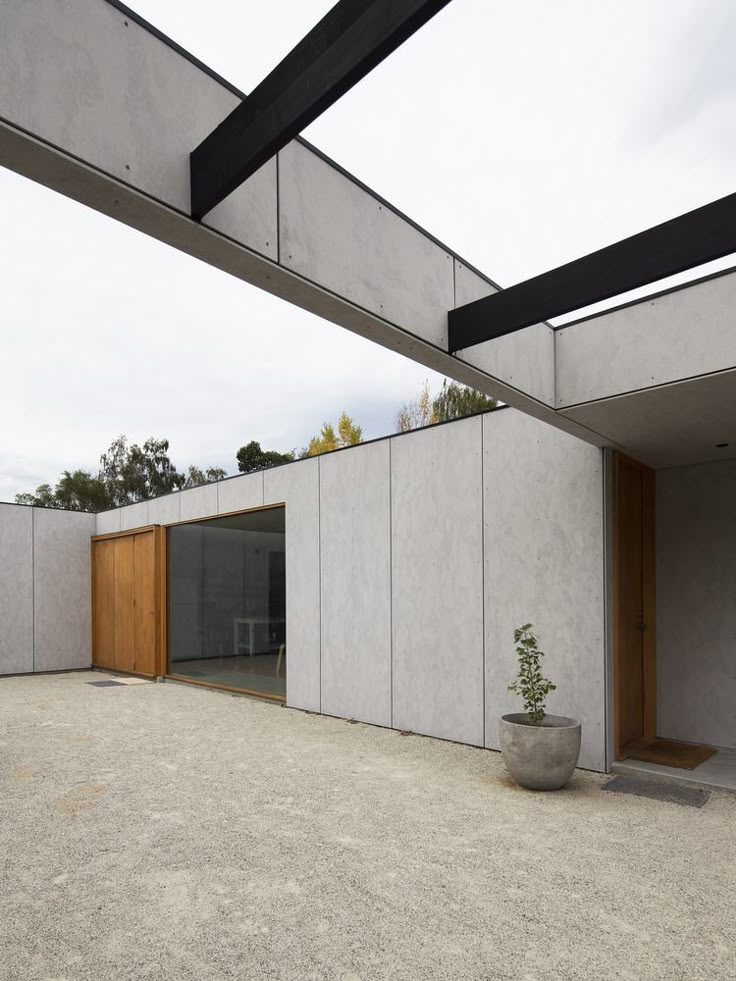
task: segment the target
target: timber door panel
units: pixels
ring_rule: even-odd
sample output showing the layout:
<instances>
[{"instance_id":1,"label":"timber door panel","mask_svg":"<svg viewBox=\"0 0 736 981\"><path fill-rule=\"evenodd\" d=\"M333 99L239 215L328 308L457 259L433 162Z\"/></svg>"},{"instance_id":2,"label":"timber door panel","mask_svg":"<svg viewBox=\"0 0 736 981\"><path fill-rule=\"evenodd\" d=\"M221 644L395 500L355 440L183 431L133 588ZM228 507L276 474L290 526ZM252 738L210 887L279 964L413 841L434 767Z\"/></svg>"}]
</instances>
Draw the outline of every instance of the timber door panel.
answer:
<instances>
[{"instance_id":1,"label":"timber door panel","mask_svg":"<svg viewBox=\"0 0 736 981\"><path fill-rule=\"evenodd\" d=\"M614 550L614 652L616 753L619 757L623 747L638 740L656 737L655 624L654 574L654 472L636 461L615 453L614 474L615 501L614 510L615 529Z\"/></svg>"},{"instance_id":2,"label":"timber door panel","mask_svg":"<svg viewBox=\"0 0 736 981\"><path fill-rule=\"evenodd\" d=\"M624 745L642 737L644 733L644 719L643 632L641 625L643 618L643 529L642 472L622 460L619 470L619 623L619 744Z\"/></svg>"},{"instance_id":3,"label":"timber door panel","mask_svg":"<svg viewBox=\"0 0 736 981\"><path fill-rule=\"evenodd\" d=\"M154 676L157 672L160 637L159 556L159 529L149 528L128 533L119 533L92 540L92 598L93 618L92 641L92 662L94 666L111 668L124 672Z\"/></svg>"},{"instance_id":4,"label":"timber door panel","mask_svg":"<svg viewBox=\"0 0 736 981\"><path fill-rule=\"evenodd\" d=\"M135 672L135 629L134 606L135 574L135 542L133 536L128 536L115 540L115 598L114 602L115 618L115 668L125 672Z\"/></svg>"},{"instance_id":5,"label":"timber door panel","mask_svg":"<svg viewBox=\"0 0 736 981\"><path fill-rule=\"evenodd\" d=\"M115 664L114 569L115 552L114 541L100 541L93 544L92 554L93 610L93 634L92 641L93 663L102 667L114 668Z\"/></svg>"},{"instance_id":6,"label":"timber door panel","mask_svg":"<svg viewBox=\"0 0 736 981\"><path fill-rule=\"evenodd\" d=\"M134 536L134 568L135 572L134 611L135 654L134 670L139 673L150 675L155 674L156 662L156 647L157 629L156 614L154 537L151 532Z\"/></svg>"}]
</instances>

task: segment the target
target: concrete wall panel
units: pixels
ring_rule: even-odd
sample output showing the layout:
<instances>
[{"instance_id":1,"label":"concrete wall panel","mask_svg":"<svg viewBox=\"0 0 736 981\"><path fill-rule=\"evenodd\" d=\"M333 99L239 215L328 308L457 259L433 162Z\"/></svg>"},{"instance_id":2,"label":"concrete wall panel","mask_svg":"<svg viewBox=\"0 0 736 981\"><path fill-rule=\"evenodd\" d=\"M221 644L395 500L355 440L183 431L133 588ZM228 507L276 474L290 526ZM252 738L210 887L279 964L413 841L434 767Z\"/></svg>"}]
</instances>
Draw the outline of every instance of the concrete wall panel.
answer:
<instances>
[{"instance_id":1,"label":"concrete wall panel","mask_svg":"<svg viewBox=\"0 0 736 981\"><path fill-rule=\"evenodd\" d=\"M458 358L511 385L552 407L555 403L554 331L547 324L539 324L481 344L456 353ZM497 291L494 285L455 259L455 308L492 294Z\"/></svg>"},{"instance_id":2,"label":"concrete wall panel","mask_svg":"<svg viewBox=\"0 0 736 981\"><path fill-rule=\"evenodd\" d=\"M148 501L147 518L149 524L156 524L165 525L178 522L180 519L180 492L176 492L157 498Z\"/></svg>"},{"instance_id":3,"label":"concrete wall panel","mask_svg":"<svg viewBox=\"0 0 736 981\"><path fill-rule=\"evenodd\" d=\"M287 705L320 712L320 576L319 503L319 460L314 459L277 467L264 473L264 504L284 503L286 507L286 593L287 627Z\"/></svg>"},{"instance_id":4,"label":"concrete wall panel","mask_svg":"<svg viewBox=\"0 0 736 981\"><path fill-rule=\"evenodd\" d=\"M121 530L129 530L145 526L149 524L148 509L149 501L141 501L134 504L128 505L120 509L120 526Z\"/></svg>"},{"instance_id":5,"label":"concrete wall panel","mask_svg":"<svg viewBox=\"0 0 736 981\"><path fill-rule=\"evenodd\" d=\"M115 533L121 531L121 515L122 509L117 509L98 513L96 516L96 527L95 534L100 535Z\"/></svg>"},{"instance_id":6,"label":"concrete wall panel","mask_svg":"<svg viewBox=\"0 0 736 981\"><path fill-rule=\"evenodd\" d=\"M379 316L399 325L442 348L447 348L447 313L453 304L453 259L442 248L303 145L292 142L279 154L281 262L286 266Z\"/></svg>"},{"instance_id":7,"label":"concrete wall panel","mask_svg":"<svg viewBox=\"0 0 736 981\"><path fill-rule=\"evenodd\" d=\"M227 480L218 483L218 508L220 514L259 507L264 503L263 494L264 476L261 472L245 475Z\"/></svg>"},{"instance_id":8,"label":"concrete wall panel","mask_svg":"<svg viewBox=\"0 0 736 981\"><path fill-rule=\"evenodd\" d=\"M95 515L76 512L56 511L38 508L34 512L34 597L35 671L46 671L89 667L91 662L90 573L90 540L95 531Z\"/></svg>"},{"instance_id":9,"label":"concrete wall panel","mask_svg":"<svg viewBox=\"0 0 736 981\"><path fill-rule=\"evenodd\" d=\"M477 417L392 439L392 471L393 723L395 727L473 744L483 745L483 614L481 418Z\"/></svg>"},{"instance_id":10,"label":"concrete wall panel","mask_svg":"<svg viewBox=\"0 0 736 981\"><path fill-rule=\"evenodd\" d=\"M736 455L736 369L586 404L564 410L565 414L608 438L613 445L656 470L723 459L724 454ZM719 447L718 443L730 444L729 448Z\"/></svg>"},{"instance_id":11,"label":"concrete wall panel","mask_svg":"<svg viewBox=\"0 0 736 981\"><path fill-rule=\"evenodd\" d=\"M205 217L204 224L252 248L259 253L275 261L278 257L277 210L278 195L277 190L277 159L273 158L265 164L243 184L232 192Z\"/></svg>"},{"instance_id":12,"label":"concrete wall panel","mask_svg":"<svg viewBox=\"0 0 736 981\"><path fill-rule=\"evenodd\" d=\"M6 167L307 310L591 441L600 439L570 419L557 416L549 406L521 390L517 372L513 385L447 353L445 317L454 304L454 258L443 246L329 160L300 141L294 141L198 223L190 219L189 154L226 117L241 97L237 91L131 14L122 12L104 0L36 1L8 0L0 8L0 162ZM497 344L493 370L506 369L512 341Z\"/></svg>"},{"instance_id":13,"label":"concrete wall panel","mask_svg":"<svg viewBox=\"0 0 736 981\"><path fill-rule=\"evenodd\" d=\"M733 328L733 310L736 305L736 271L633 304L556 331L556 400L558 408L587 402L736 367L736 332Z\"/></svg>"},{"instance_id":14,"label":"concrete wall panel","mask_svg":"<svg viewBox=\"0 0 736 981\"><path fill-rule=\"evenodd\" d=\"M736 461L728 461L657 471L656 544L658 734L665 737L736 749Z\"/></svg>"},{"instance_id":15,"label":"concrete wall panel","mask_svg":"<svg viewBox=\"0 0 736 981\"><path fill-rule=\"evenodd\" d=\"M218 513L218 486L216 482L179 492L180 502L180 520L185 521L214 516Z\"/></svg>"},{"instance_id":16,"label":"concrete wall panel","mask_svg":"<svg viewBox=\"0 0 736 981\"><path fill-rule=\"evenodd\" d=\"M10 504L0 504L0 674L33 672L33 508Z\"/></svg>"},{"instance_id":17,"label":"concrete wall panel","mask_svg":"<svg viewBox=\"0 0 736 981\"><path fill-rule=\"evenodd\" d=\"M391 726L391 531L390 508L390 442L383 441L355 450L324 455L320 460L321 594L321 688L323 713Z\"/></svg>"},{"instance_id":18,"label":"concrete wall panel","mask_svg":"<svg viewBox=\"0 0 736 981\"><path fill-rule=\"evenodd\" d=\"M484 462L486 746L498 749L497 724L500 714L523 710L519 699L506 690L516 673L513 628L531 621L539 633L545 656L544 671L559 688L549 696L548 711L577 718L582 722L583 740L580 765L593 770L605 770L605 687L602 480L602 451L517 412L507 411L486 415L483 420Z\"/></svg>"},{"instance_id":19,"label":"concrete wall panel","mask_svg":"<svg viewBox=\"0 0 736 981\"><path fill-rule=\"evenodd\" d=\"M238 97L150 32L107 3L67 0L61 17L55 0L37 0L32 4L11 4L3 10L0 37L0 69L1 115L56 146L181 211L189 213L189 154L239 102ZM206 223L266 255L276 256L276 166L272 160L210 213Z\"/></svg>"}]
</instances>

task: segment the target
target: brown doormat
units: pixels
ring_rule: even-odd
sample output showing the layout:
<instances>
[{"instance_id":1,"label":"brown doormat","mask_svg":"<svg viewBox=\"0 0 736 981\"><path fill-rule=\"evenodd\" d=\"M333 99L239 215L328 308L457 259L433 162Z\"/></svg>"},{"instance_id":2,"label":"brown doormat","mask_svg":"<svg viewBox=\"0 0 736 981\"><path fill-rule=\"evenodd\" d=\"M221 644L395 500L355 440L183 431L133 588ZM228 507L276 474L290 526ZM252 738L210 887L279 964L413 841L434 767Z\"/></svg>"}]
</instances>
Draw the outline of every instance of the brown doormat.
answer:
<instances>
[{"instance_id":1,"label":"brown doormat","mask_svg":"<svg viewBox=\"0 0 736 981\"><path fill-rule=\"evenodd\" d=\"M718 751L712 747L657 738L651 741L638 741L623 748L621 757L673 767L693 770Z\"/></svg>"}]
</instances>

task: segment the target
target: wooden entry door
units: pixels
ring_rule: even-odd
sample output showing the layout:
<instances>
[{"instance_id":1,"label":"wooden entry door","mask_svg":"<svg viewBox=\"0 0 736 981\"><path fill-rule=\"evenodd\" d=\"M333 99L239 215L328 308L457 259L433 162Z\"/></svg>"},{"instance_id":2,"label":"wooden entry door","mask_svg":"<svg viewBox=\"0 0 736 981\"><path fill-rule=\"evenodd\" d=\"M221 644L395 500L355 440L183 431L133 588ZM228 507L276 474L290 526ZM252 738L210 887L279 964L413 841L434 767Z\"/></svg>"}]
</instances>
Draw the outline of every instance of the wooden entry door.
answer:
<instances>
[{"instance_id":1,"label":"wooden entry door","mask_svg":"<svg viewBox=\"0 0 736 981\"><path fill-rule=\"evenodd\" d=\"M158 573L161 528L151 527L132 532L92 538L92 662L94 666L110 668L125 672L153 676L159 673L161 614L160 583Z\"/></svg>"},{"instance_id":2,"label":"wooden entry door","mask_svg":"<svg viewBox=\"0 0 736 981\"><path fill-rule=\"evenodd\" d=\"M654 567L654 508L655 472L643 465L620 454L614 454L614 660L616 755L620 758L624 747L641 739L653 739L656 735L655 618Z\"/></svg>"}]
</instances>

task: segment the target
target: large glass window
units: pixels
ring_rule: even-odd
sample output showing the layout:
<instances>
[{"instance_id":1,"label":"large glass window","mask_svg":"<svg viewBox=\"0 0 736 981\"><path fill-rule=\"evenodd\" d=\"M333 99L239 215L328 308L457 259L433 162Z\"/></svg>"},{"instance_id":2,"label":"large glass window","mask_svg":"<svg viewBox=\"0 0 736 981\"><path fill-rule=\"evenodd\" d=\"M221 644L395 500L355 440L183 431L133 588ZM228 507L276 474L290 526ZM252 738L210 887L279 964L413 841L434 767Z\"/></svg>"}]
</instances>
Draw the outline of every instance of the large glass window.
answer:
<instances>
[{"instance_id":1,"label":"large glass window","mask_svg":"<svg viewBox=\"0 0 736 981\"><path fill-rule=\"evenodd\" d=\"M272 695L285 695L286 662L285 595L285 516L283 507L277 507L168 528L168 641L169 673L202 682L225 685Z\"/></svg>"}]
</instances>

